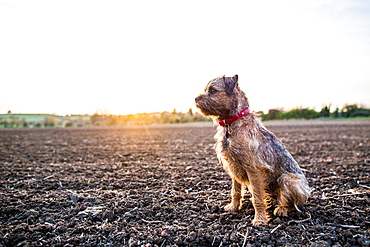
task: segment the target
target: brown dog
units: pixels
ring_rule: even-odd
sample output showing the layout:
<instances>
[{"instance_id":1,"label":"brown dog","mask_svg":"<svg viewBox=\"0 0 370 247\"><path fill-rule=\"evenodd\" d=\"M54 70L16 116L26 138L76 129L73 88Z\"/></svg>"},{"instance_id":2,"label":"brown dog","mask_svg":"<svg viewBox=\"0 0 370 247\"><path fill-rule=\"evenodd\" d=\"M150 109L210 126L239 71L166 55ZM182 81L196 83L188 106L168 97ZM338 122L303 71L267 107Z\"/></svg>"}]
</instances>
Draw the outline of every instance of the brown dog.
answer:
<instances>
[{"instance_id":1,"label":"brown dog","mask_svg":"<svg viewBox=\"0 0 370 247\"><path fill-rule=\"evenodd\" d=\"M287 216L289 210L296 210L306 202L310 195L311 190L305 177L297 163L276 136L264 127L257 117L249 111L248 99L238 85L238 75L233 77L219 77L209 82L204 93L195 99L197 106L205 116L210 116L220 125L215 136L215 150L219 160L232 179L231 203L224 208L228 211L235 211L241 207L242 187L247 186L252 196L251 200L255 210L255 216L252 222L254 226L267 224L268 218L266 211L268 198L277 203L274 215Z\"/></svg>"}]
</instances>

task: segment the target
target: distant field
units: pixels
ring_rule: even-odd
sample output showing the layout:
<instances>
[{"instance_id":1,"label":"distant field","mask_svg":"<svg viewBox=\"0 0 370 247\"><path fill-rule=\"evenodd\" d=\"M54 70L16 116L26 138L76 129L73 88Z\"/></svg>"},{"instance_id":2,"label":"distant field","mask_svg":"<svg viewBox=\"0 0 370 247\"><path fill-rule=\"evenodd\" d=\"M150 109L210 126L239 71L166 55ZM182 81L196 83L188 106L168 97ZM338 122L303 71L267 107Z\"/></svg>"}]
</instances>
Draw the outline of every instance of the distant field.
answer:
<instances>
[{"instance_id":1,"label":"distant field","mask_svg":"<svg viewBox=\"0 0 370 247\"><path fill-rule=\"evenodd\" d=\"M28 122L31 122L42 121L46 118L54 118L58 120L71 119L77 119L82 117L82 118L86 119L90 119L90 116L84 115L78 115L66 116L62 116L51 114L0 114L0 119L2 118L6 120L9 120L13 118L23 119Z\"/></svg>"},{"instance_id":2,"label":"distant field","mask_svg":"<svg viewBox=\"0 0 370 247\"><path fill-rule=\"evenodd\" d=\"M0 119L2 118L9 121L10 120L13 118L16 118L24 120L28 122L33 122L42 121L46 118L52 117L58 120L61 120L66 117L56 115L48 114L0 114Z\"/></svg>"},{"instance_id":3,"label":"distant field","mask_svg":"<svg viewBox=\"0 0 370 247\"><path fill-rule=\"evenodd\" d=\"M165 122L159 123L164 119L142 119L133 117L129 118L124 118L127 116L118 116L109 120L109 118L102 116L98 119L93 120L90 115L79 115L63 116L51 114L0 114L0 128L45 127L69 127L76 126L83 127L116 125L119 126L148 125L153 125L153 122L158 122L153 126L158 126L162 125L167 126L169 122ZM284 125L285 126L300 125L325 124L328 122L333 122L333 124L346 124L361 121L370 121L370 117L360 117L356 118L325 118L309 120L298 120L294 119L288 120L272 120L264 122L266 126ZM177 127L188 126L213 126L211 120L205 122L204 118L201 122L189 119L181 123L173 124ZM188 121L191 123L186 123Z\"/></svg>"}]
</instances>

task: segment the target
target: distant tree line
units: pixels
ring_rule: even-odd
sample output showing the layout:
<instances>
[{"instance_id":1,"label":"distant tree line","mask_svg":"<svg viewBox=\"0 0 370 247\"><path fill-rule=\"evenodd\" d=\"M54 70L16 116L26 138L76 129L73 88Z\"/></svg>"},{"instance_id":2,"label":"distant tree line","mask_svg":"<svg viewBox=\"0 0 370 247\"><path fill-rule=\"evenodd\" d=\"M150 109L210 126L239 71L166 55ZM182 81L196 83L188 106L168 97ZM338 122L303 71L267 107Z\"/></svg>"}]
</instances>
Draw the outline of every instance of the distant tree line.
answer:
<instances>
[{"instance_id":1,"label":"distant tree line","mask_svg":"<svg viewBox=\"0 0 370 247\"><path fill-rule=\"evenodd\" d=\"M97 126L124 126L145 125L156 124L179 123L183 123L207 121L212 121L208 118L204 117L201 113L195 112L190 108L187 113L179 112L175 109L171 112L141 113L126 115L114 115L103 112L98 112L92 115L80 115L62 116L43 114L11 114L11 113L0 115L0 128L35 128L74 127ZM319 112L308 108L298 108L287 111L280 109L270 109L267 114L260 112L259 113L263 121L273 120L296 119L338 118L370 117L370 109L365 108L354 104L350 105L346 105L341 109L337 108L331 112L331 106L324 106Z\"/></svg>"},{"instance_id":2,"label":"distant tree line","mask_svg":"<svg viewBox=\"0 0 370 247\"><path fill-rule=\"evenodd\" d=\"M329 105L322 108L320 112L313 110L315 109L303 108L298 108L292 109L288 111L285 111L281 109L270 109L267 114L262 113L264 112L259 112L261 117L263 121L273 120L294 119L306 119L329 118L343 118L366 117L370 117L370 109L365 108L357 105L358 104L352 104L350 105L346 105L341 109L337 108L333 111L331 111L331 106Z\"/></svg>"},{"instance_id":3,"label":"distant tree line","mask_svg":"<svg viewBox=\"0 0 370 247\"><path fill-rule=\"evenodd\" d=\"M60 116L48 114L12 114L8 112L7 114L0 115L0 128L42 128L65 127L76 127L91 126L90 120L90 116L82 115Z\"/></svg>"},{"instance_id":4,"label":"distant tree line","mask_svg":"<svg viewBox=\"0 0 370 247\"><path fill-rule=\"evenodd\" d=\"M96 113L91 116L90 120L93 126L109 126L113 125L124 126L140 125L155 124L179 123L183 123L205 121L211 121L207 118L206 118L201 114L197 112L193 114L193 110L190 108L188 112L185 113L181 112L177 112L176 108L172 112L168 112L148 113L141 113L126 115L114 115L102 114Z\"/></svg>"},{"instance_id":5,"label":"distant tree line","mask_svg":"<svg viewBox=\"0 0 370 247\"><path fill-rule=\"evenodd\" d=\"M0 128L43 128L66 127L104 126L123 126L144 125L155 124L178 123L182 123L206 121L211 121L198 112L193 113L191 107L187 113L179 112L175 109L171 112L145 113L141 113L126 115L115 115L109 114L105 111L100 111L90 116L82 115L61 116L42 114L11 114L11 113L0 115Z\"/></svg>"}]
</instances>

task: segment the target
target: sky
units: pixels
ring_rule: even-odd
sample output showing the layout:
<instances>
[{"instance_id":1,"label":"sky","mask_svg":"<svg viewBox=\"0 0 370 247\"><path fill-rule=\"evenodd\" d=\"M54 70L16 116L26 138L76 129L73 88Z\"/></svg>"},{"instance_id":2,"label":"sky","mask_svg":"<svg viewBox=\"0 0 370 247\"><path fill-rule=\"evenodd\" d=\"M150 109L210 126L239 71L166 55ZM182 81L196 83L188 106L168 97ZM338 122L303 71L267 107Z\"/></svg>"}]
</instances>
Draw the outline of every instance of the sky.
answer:
<instances>
[{"instance_id":1,"label":"sky","mask_svg":"<svg viewBox=\"0 0 370 247\"><path fill-rule=\"evenodd\" d=\"M194 98L202 92L208 81L221 75L232 76L238 73L240 87L244 90L249 100L251 110L257 111L278 108L287 110L298 107L307 107L319 110L325 105L331 104L332 110L345 104L359 104L370 108L370 0L309 0L249 1L189 0L185 1L163 0L116 1L72 0L57 1L53 0L0 0L0 115L9 111L16 113L92 114L100 110L112 114L128 114L140 112L184 111L195 109Z\"/></svg>"}]
</instances>

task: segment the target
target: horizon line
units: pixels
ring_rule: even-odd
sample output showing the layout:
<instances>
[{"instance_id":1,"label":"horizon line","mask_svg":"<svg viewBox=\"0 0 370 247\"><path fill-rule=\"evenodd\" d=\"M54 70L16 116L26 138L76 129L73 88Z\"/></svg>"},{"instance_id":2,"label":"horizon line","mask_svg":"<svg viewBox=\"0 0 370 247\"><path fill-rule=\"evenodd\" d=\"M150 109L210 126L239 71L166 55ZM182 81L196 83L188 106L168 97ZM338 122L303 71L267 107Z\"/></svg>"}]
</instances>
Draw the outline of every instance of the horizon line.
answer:
<instances>
[{"instance_id":1,"label":"horizon line","mask_svg":"<svg viewBox=\"0 0 370 247\"><path fill-rule=\"evenodd\" d=\"M191 109L193 113L202 113L196 108L190 107L188 111L177 111L177 108L174 108L173 111L169 111L165 110L164 111L142 112L130 113L122 114L118 114L110 113L108 110L104 109L102 113L98 112L102 110L96 110L96 112L91 114L92 113L75 113L65 114L38 112L26 113L18 112L14 113L9 110L8 113L0 113L0 115L43 115L66 116L91 116L96 114L101 115L107 115L124 116L128 115L145 114L165 113L165 112L169 113L173 113L176 109L176 113L185 113L190 111ZM352 104L348 103L343 105L341 108L335 106L335 110L331 109L332 104L325 104L320 108L323 109L326 107L329 107L330 112L334 111L337 109L342 109L347 106L353 105L357 105L359 108L363 108L368 109L368 107L366 104L362 104L354 103ZM271 110L278 110L287 112L287 111L299 109L311 109L316 111L315 108L317 107L309 107L297 106L292 108L286 109L282 107L269 108L266 114ZM261 112L265 115L265 111L260 110L258 111L253 111L256 112ZM103 112L106 111L108 112Z\"/></svg>"}]
</instances>

